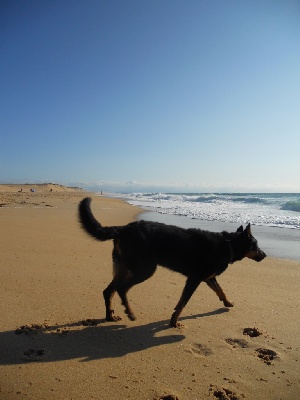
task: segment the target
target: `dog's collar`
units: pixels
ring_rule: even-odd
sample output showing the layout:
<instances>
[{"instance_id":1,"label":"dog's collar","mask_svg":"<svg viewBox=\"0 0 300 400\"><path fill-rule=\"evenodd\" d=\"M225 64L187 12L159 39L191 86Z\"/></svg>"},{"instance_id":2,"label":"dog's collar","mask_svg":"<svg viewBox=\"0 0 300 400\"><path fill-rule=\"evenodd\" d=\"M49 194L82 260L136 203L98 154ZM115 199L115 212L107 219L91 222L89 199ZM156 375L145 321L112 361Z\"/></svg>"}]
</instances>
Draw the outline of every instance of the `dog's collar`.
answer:
<instances>
[{"instance_id":1,"label":"dog's collar","mask_svg":"<svg viewBox=\"0 0 300 400\"><path fill-rule=\"evenodd\" d=\"M230 255L229 264L233 264L234 260L234 252L233 247L230 240L227 240L228 245L229 247L229 251Z\"/></svg>"}]
</instances>

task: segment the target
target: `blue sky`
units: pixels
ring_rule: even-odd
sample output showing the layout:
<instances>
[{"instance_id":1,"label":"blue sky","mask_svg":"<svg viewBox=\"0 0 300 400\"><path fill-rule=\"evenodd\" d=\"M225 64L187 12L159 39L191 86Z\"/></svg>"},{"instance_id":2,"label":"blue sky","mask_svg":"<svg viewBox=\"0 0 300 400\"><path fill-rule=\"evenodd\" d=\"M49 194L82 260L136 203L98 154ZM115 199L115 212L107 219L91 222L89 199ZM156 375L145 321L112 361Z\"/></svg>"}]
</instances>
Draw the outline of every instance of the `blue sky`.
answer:
<instances>
[{"instance_id":1,"label":"blue sky","mask_svg":"<svg viewBox=\"0 0 300 400\"><path fill-rule=\"evenodd\" d=\"M298 0L273 1L207 0L127 0L87 1L83 0L21 1L0 1L0 98L1 135L0 158L0 183L50 182L119 191L250 191L300 192L300 4Z\"/></svg>"}]
</instances>

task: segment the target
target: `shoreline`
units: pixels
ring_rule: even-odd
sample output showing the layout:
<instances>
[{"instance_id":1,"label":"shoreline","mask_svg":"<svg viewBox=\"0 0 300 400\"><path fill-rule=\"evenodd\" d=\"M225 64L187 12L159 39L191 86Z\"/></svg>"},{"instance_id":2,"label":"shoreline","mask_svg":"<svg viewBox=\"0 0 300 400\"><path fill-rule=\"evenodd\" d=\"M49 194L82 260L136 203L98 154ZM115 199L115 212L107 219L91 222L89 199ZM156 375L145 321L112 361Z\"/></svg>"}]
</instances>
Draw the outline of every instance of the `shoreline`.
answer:
<instances>
[{"instance_id":1,"label":"shoreline","mask_svg":"<svg viewBox=\"0 0 300 400\"><path fill-rule=\"evenodd\" d=\"M87 195L93 196L92 209L95 216L104 225L124 225L143 215L143 210L122 200L89 193L63 190L59 193L50 192L30 193L25 195L0 193L2 204L7 199L11 202L0 208L1 239L0 270L2 281L0 288L0 312L2 316L0 335L0 400L52 399L65 400L115 399L146 400L174 399L189 400L228 398L230 393L238 400L288 400L298 398L300 391L299 369L300 353L298 338L298 289L300 281L300 263L296 261L269 258L258 264L250 260L244 260L231 266L219 278L219 283L235 306L230 309L224 308L214 293L202 283L184 310L180 319L185 327L178 329L168 327L170 317L183 289L185 277L159 267L152 278L133 288L128 295L137 317L136 321L128 321L118 297L114 298L115 313L123 318L116 323L106 322L102 292L112 279L112 241L98 242L87 236L80 228L76 216L78 202ZM244 333L246 328L255 328L259 334L256 338Z\"/></svg>"}]
</instances>

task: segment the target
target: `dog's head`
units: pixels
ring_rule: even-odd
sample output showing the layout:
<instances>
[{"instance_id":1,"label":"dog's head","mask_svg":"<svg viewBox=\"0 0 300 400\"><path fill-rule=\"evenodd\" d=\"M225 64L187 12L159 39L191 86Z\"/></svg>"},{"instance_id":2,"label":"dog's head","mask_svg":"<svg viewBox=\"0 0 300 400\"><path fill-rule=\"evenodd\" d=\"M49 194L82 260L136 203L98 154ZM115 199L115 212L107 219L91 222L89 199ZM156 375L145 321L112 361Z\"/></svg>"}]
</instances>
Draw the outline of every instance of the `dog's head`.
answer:
<instances>
[{"instance_id":1,"label":"dog's head","mask_svg":"<svg viewBox=\"0 0 300 400\"><path fill-rule=\"evenodd\" d=\"M244 230L242 225L237 229L237 233L239 233L237 243L238 246L234 248L236 250L238 259L243 259L241 258L247 257L254 260L258 262L262 261L266 256L266 255L259 247L256 239L252 235L250 222Z\"/></svg>"}]
</instances>

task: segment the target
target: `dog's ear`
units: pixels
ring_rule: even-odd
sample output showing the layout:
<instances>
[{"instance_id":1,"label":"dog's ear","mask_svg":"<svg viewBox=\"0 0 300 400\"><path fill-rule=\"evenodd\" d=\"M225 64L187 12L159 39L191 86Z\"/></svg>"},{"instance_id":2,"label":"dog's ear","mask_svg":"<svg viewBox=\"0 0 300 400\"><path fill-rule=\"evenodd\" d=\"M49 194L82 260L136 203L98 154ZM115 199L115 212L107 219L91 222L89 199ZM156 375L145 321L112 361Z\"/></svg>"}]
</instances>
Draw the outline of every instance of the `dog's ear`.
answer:
<instances>
[{"instance_id":1,"label":"dog's ear","mask_svg":"<svg viewBox=\"0 0 300 400\"><path fill-rule=\"evenodd\" d=\"M243 232L243 226L241 225L237 230L236 232L241 233Z\"/></svg>"},{"instance_id":2,"label":"dog's ear","mask_svg":"<svg viewBox=\"0 0 300 400\"><path fill-rule=\"evenodd\" d=\"M252 236L251 229L251 224L249 223L246 228L245 230L247 233L248 237L251 237Z\"/></svg>"}]
</instances>

